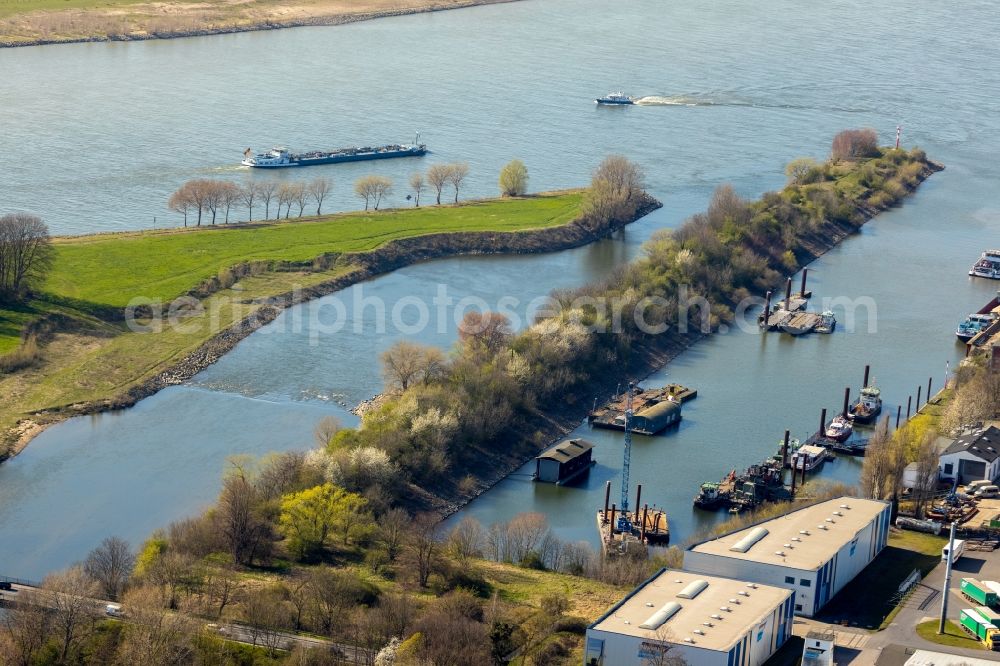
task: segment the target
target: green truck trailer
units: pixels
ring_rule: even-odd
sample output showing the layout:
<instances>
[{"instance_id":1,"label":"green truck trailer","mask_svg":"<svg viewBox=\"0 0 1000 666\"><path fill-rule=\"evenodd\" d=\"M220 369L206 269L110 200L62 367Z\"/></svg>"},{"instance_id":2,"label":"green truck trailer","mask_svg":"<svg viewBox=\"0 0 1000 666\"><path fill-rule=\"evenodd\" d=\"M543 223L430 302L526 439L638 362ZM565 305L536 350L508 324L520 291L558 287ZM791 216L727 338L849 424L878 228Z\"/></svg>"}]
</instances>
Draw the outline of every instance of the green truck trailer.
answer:
<instances>
[{"instance_id":1,"label":"green truck trailer","mask_svg":"<svg viewBox=\"0 0 1000 666\"><path fill-rule=\"evenodd\" d=\"M996 592L989 587L984 582L969 578L961 578L960 591L963 596L969 600L979 605L991 607L996 607L998 603L998 596Z\"/></svg>"},{"instance_id":2,"label":"green truck trailer","mask_svg":"<svg viewBox=\"0 0 1000 666\"><path fill-rule=\"evenodd\" d=\"M997 626L990 622L988 618L975 609L969 608L963 609L960 613L960 625L964 630L982 643L987 649L995 651L1000 651L1000 630Z\"/></svg>"}]
</instances>

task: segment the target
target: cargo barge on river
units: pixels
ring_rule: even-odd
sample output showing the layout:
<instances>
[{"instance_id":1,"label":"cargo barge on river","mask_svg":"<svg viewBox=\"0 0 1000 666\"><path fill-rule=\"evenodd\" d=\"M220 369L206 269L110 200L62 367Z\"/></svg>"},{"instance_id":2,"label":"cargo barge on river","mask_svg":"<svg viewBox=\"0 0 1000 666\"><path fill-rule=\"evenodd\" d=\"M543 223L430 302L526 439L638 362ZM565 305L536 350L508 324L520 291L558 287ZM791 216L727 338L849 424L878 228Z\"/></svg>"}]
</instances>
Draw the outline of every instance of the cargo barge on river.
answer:
<instances>
[{"instance_id":1,"label":"cargo barge on river","mask_svg":"<svg viewBox=\"0 0 1000 666\"><path fill-rule=\"evenodd\" d=\"M419 143L419 133L413 144L393 144L371 147L348 147L327 151L313 151L302 153L293 153L284 147L276 147L266 153L254 154L250 148L246 149L241 165L249 167L271 169L385 159L423 156L428 152L425 144Z\"/></svg>"},{"instance_id":2,"label":"cargo barge on river","mask_svg":"<svg viewBox=\"0 0 1000 666\"><path fill-rule=\"evenodd\" d=\"M697 397L696 390L676 384L670 384L658 389L632 388L633 413L630 425L631 432L651 436L679 423L682 417L682 404ZM588 421L593 427L620 430L624 431L627 396L623 393L615 396L601 408L595 406L588 416Z\"/></svg>"}]
</instances>

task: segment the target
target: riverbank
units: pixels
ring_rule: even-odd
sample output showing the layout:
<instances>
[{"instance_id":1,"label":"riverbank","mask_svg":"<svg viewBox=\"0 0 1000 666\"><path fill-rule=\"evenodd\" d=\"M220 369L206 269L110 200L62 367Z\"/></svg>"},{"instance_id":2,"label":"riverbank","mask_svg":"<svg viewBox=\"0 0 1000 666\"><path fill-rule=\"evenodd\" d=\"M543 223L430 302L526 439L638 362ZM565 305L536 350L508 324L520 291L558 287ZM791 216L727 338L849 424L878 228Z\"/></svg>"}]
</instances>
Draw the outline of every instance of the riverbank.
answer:
<instances>
[{"instance_id":1,"label":"riverbank","mask_svg":"<svg viewBox=\"0 0 1000 666\"><path fill-rule=\"evenodd\" d=\"M338 25L394 16L434 12L491 4L514 2L518 0L360 0L347 3L336 0L316 0L296 3L268 2L264 0L210 0L198 3L171 3L118 0L99 4L86 0L55 3L50 0L30 0L26 2L0 2L0 48L87 42L136 41L215 35L309 26Z\"/></svg>"},{"instance_id":2,"label":"riverbank","mask_svg":"<svg viewBox=\"0 0 1000 666\"><path fill-rule=\"evenodd\" d=\"M0 446L9 456L21 451L43 428L70 417L126 408L166 387L182 383L219 359L245 337L274 320L284 309L331 293L410 264L436 258L476 254L526 254L577 248L607 235L613 229L592 227L581 220L581 190L514 199L471 202L461 205L330 216L315 220L154 232L115 234L59 239L56 274L49 281L60 297L50 299L35 327L44 343L42 359L37 365L0 378L0 391L12 397L0 407ZM166 299L183 293L175 310L182 326L165 326L149 331L131 331L125 324L122 306L135 296L149 294ZM206 261L215 248L225 248L218 275ZM649 197L633 219L637 219L662 204ZM114 258L133 257L143 265L122 266ZM157 326L149 319L138 319L143 326ZM182 255L193 252L190 267ZM87 281L88 270L101 274ZM170 272L158 274L156 268L166 266Z\"/></svg>"}]
</instances>

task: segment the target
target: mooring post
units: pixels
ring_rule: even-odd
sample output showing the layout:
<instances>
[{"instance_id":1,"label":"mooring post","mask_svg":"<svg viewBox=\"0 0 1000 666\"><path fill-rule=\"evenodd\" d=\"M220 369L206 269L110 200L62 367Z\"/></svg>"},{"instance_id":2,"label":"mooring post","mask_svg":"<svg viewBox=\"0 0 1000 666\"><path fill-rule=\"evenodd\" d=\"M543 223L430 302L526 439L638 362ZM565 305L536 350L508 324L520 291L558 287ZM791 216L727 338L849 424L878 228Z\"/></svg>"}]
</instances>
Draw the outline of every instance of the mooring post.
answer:
<instances>
[{"instance_id":1,"label":"mooring post","mask_svg":"<svg viewBox=\"0 0 1000 666\"><path fill-rule=\"evenodd\" d=\"M927 401L929 402L931 398L932 384L933 378L932 376L928 378L927 393Z\"/></svg>"},{"instance_id":2,"label":"mooring post","mask_svg":"<svg viewBox=\"0 0 1000 666\"><path fill-rule=\"evenodd\" d=\"M791 476L791 494L794 499L796 488L796 482L797 470L794 461L791 466L792 473Z\"/></svg>"},{"instance_id":3,"label":"mooring post","mask_svg":"<svg viewBox=\"0 0 1000 666\"><path fill-rule=\"evenodd\" d=\"M808 268L804 268L802 272L801 285L801 294L802 298L806 298L806 288L807 280Z\"/></svg>"},{"instance_id":4,"label":"mooring post","mask_svg":"<svg viewBox=\"0 0 1000 666\"><path fill-rule=\"evenodd\" d=\"M846 418L848 414L849 403L850 397L850 387L846 387L845 390L842 415Z\"/></svg>"},{"instance_id":5,"label":"mooring post","mask_svg":"<svg viewBox=\"0 0 1000 666\"><path fill-rule=\"evenodd\" d=\"M820 429L819 427L818 436L819 438L823 438L825 435L825 429L826 425L825 423L827 415L827 409L823 408L821 412Z\"/></svg>"},{"instance_id":6,"label":"mooring post","mask_svg":"<svg viewBox=\"0 0 1000 666\"><path fill-rule=\"evenodd\" d=\"M784 439L782 449L782 470L789 464L788 456L788 452L790 437L790 431L786 429L784 435Z\"/></svg>"},{"instance_id":7,"label":"mooring post","mask_svg":"<svg viewBox=\"0 0 1000 666\"><path fill-rule=\"evenodd\" d=\"M786 286L785 309L791 311L791 300L792 282L792 278L788 277L786 282Z\"/></svg>"},{"instance_id":8,"label":"mooring post","mask_svg":"<svg viewBox=\"0 0 1000 666\"><path fill-rule=\"evenodd\" d=\"M909 421L911 415L912 403L912 395L908 397L907 409L906 416L906 420Z\"/></svg>"},{"instance_id":9,"label":"mooring post","mask_svg":"<svg viewBox=\"0 0 1000 666\"><path fill-rule=\"evenodd\" d=\"M765 302L765 306L764 310L762 327L767 330L769 326L769 322L771 306L772 291L766 291Z\"/></svg>"},{"instance_id":10,"label":"mooring post","mask_svg":"<svg viewBox=\"0 0 1000 666\"><path fill-rule=\"evenodd\" d=\"M648 511L648 504L643 507L642 523L641 532L641 540L645 542L646 536L647 525Z\"/></svg>"},{"instance_id":11,"label":"mooring post","mask_svg":"<svg viewBox=\"0 0 1000 666\"><path fill-rule=\"evenodd\" d=\"M604 509L603 516L606 520L608 515L610 497L611 489L611 482L610 480L606 482L606 488L604 504Z\"/></svg>"},{"instance_id":12,"label":"mooring post","mask_svg":"<svg viewBox=\"0 0 1000 666\"><path fill-rule=\"evenodd\" d=\"M613 539L615 524L616 505L613 503L611 506L610 515L609 532L609 536Z\"/></svg>"},{"instance_id":13,"label":"mooring post","mask_svg":"<svg viewBox=\"0 0 1000 666\"><path fill-rule=\"evenodd\" d=\"M635 509L636 515L641 504L641 499L642 485L637 483L637 489ZM633 517L637 517L637 515Z\"/></svg>"},{"instance_id":14,"label":"mooring post","mask_svg":"<svg viewBox=\"0 0 1000 666\"><path fill-rule=\"evenodd\" d=\"M901 412L902 406L898 404L897 408L896 423L896 429L898 429L900 424Z\"/></svg>"},{"instance_id":15,"label":"mooring post","mask_svg":"<svg viewBox=\"0 0 1000 666\"><path fill-rule=\"evenodd\" d=\"M864 376L863 387L867 387L869 385L869 381L870 365L866 365L865 368L864 372Z\"/></svg>"},{"instance_id":16,"label":"mooring post","mask_svg":"<svg viewBox=\"0 0 1000 666\"><path fill-rule=\"evenodd\" d=\"M916 399L915 408L916 406L916 412L919 413L921 405L921 398L922 386L918 386L918 391Z\"/></svg>"}]
</instances>

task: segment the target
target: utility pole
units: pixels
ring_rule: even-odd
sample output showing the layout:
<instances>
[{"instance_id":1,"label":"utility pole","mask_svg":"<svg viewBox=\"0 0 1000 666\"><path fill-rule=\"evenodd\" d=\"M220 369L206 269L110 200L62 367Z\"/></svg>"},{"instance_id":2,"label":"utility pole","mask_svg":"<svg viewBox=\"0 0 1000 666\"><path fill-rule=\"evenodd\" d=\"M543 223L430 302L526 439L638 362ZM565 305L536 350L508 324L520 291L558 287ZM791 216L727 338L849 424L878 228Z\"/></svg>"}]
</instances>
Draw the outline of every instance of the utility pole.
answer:
<instances>
[{"instance_id":1,"label":"utility pole","mask_svg":"<svg viewBox=\"0 0 1000 666\"><path fill-rule=\"evenodd\" d=\"M948 596L951 578L955 536L956 523L952 522L950 528L950 533L948 549L948 555L946 563L946 571L942 593L941 613L938 631L938 635L945 634L945 626L948 608Z\"/></svg>"}]
</instances>

